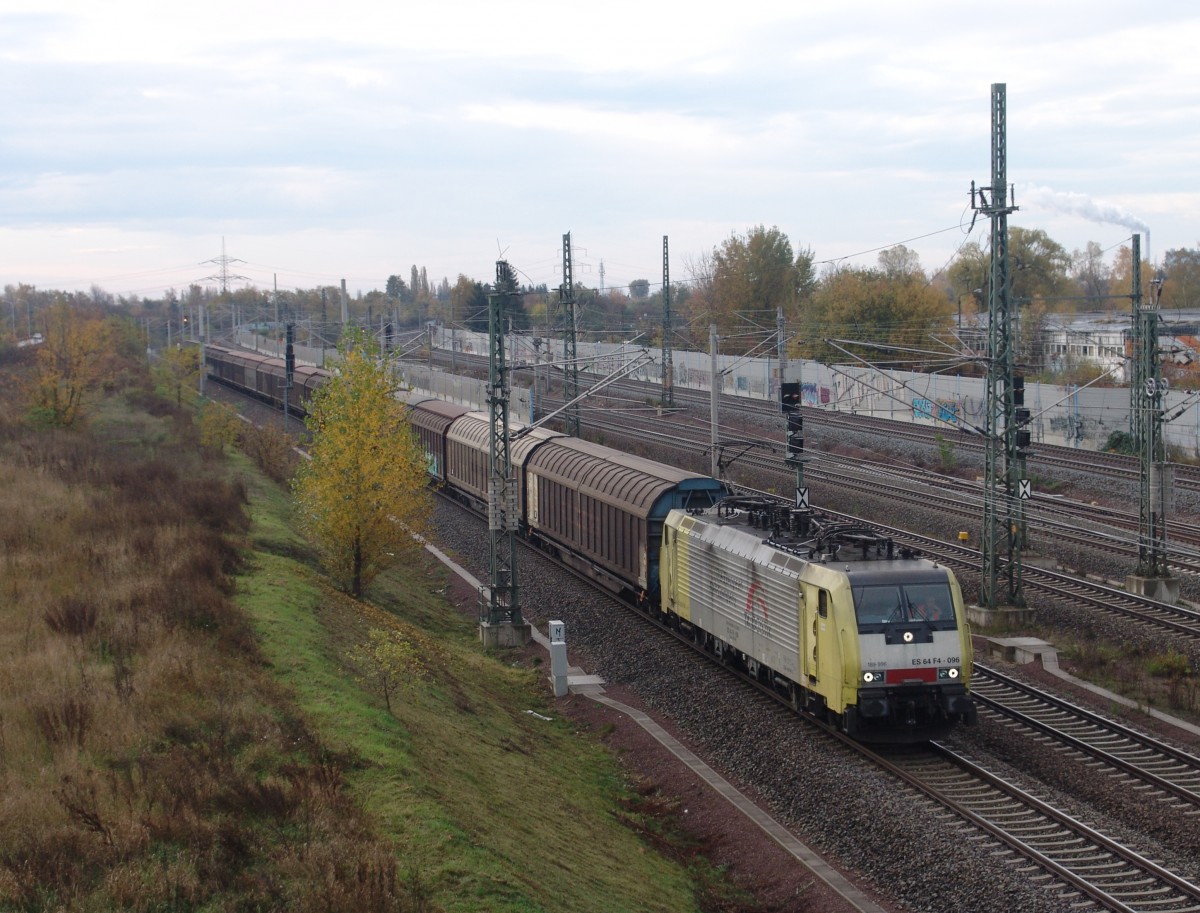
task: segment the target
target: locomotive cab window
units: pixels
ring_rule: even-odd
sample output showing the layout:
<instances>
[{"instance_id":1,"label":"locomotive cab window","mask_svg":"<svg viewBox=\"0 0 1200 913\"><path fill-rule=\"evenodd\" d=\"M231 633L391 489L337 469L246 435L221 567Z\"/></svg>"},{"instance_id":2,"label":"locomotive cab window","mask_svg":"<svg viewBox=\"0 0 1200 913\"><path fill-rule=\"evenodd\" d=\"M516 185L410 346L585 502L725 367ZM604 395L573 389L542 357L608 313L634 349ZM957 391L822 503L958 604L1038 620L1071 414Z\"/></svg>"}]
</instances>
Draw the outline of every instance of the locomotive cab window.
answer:
<instances>
[{"instance_id":1,"label":"locomotive cab window","mask_svg":"<svg viewBox=\"0 0 1200 913\"><path fill-rule=\"evenodd\" d=\"M920 583L856 586L852 588L859 629L881 630L889 624L927 624L935 629L953 629L955 625L954 607L949 586L944 582Z\"/></svg>"}]
</instances>

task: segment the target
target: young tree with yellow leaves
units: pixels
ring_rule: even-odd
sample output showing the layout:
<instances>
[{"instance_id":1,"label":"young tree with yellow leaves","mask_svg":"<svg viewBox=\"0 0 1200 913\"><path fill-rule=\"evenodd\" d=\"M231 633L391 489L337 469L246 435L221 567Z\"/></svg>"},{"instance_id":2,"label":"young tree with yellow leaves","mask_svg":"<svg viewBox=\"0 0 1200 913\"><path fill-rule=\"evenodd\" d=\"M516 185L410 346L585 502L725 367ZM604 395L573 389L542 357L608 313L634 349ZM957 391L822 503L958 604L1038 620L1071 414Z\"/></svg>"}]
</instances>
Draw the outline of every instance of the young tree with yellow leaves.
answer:
<instances>
[{"instance_id":1,"label":"young tree with yellow leaves","mask_svg":"<svg viewBox=\"0 0 1200 913\"><path fill-rule=\"evenodd\" d=\"M116 325L111 321L72 307L60 300L46 311L44 340L37 350L37 370L34 382L35 415L48 424L66 427L71 426L82 417L88 405L106 382L115 379L120 369Z\"/></svg>"},{"instance_id":2,"label":"young tree with yellow leaves","mask_svg":"<svg viewBox=\"0 0 1200 913\"><path fill-rule=\"evenodd\" d=\"M432 508L423 448L404 415L404 407L394 396L396 384L374 341L360 331L347 334L340 346L342 357L329 381L314 394L306 423L312 434L311 459L300 467L293 486L302 527L319 548L327 571L339 586L357 598L373 578L391 564L416 554L421 547L411 536L425 531Z\"/></svg>"},{"instance_id":3,"label":"young tree with yellow leaves","mask_svg":"<svg viewBox=\"0 0 1200 913\"><path fill-rule=\"evenodd\" d=\"M362 682L375 686L384 699L388 713L392 712L392 697L396 695L407 685L423 676L426 672L421 653L412 640L400 631L372 628L368 633L368 642L359 645L349 652L349 657L362 672Z\"/></svg>"},{"instance_id":4,"label":"young tree with yellow leaves","mask_svg":"<svg viewBox=\"0 0 1200 913\"><path fill-rule=\"evenodd\" d=\"M194 387L200 377L203 367L200 346L178 344L163 350L153 372L156 381L175 397L177 406L182 406L182 390Z\"/></svg>"},{"instance_id":5,"label":"young tree with yellow leaves","mask_svg":"<svg viewBox=\"0 0 1200 913\"><path fill-rule=\"evenodd\" d=\"M211 452L218 454L224 453L225 448L236 446L241 428L241 424L237 411L228 405L214 401L209 401L202 404L199 411L199 429L201 446Z\"/></svg>"}]
</instances>

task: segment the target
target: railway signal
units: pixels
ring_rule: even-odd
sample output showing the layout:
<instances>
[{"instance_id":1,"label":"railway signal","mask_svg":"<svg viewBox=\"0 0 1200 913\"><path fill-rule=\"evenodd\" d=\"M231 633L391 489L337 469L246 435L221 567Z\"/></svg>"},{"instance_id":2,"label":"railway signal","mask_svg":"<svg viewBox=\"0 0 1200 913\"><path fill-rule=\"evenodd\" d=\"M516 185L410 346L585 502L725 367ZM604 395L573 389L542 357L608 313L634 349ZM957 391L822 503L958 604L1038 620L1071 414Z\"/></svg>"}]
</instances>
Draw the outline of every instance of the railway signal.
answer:
<instances>
[{"instance_id":1,"label":"railway signal","mask_svg":"<svg viewBox=\"0 0 1200 913\"><path fill-rule=\"evenodd\" d=\"M787 414L787 439L786 462L799 465L802 459L804 448L804 440L803 417L802 413L795 412Z\"/></svg>"},{"instance_id":2,"label":"railway signal","mask_svg":"<svg viewBox=\"0 0 1200 913\"><path fill-rule=\"evenodd\" d=\"M780 385L780 401L782 413L786 416L787 428L787 438L786 461L790 464L796 464L801 460L804 448L803 415L801 411L801 384L796 382L785 382Z\"/></svg>"},{"instance_id":3,"label":"railway signal","mask_svg":"<svg viewBox=\"0 0 1200 913\"><path fill-rule=\"evenodd\" d=\"M801 384L797 382L785 382L780 385L780 395L781 411L785 414L797 413L800 411L801 399Z\"/></svg>"},{"instance_id":4,"label":"railway signal","mask_svg":"<svg viewBox=\"0 0 1200 913\"><path fill-rule=\"evenodd\" d=\"M811 509L808 489L805 484L803 475L804 453L804 420L801 408L802 400L802 385L798 382L782 382L780 386L780 396L781 412L786 416L787 430L785 462L794 467L796 472L794 509L801 528L807 529L808 515Z\"/></svg>"},{"instance_id":5,"label":"railway signal","mask_svg":"<svg viewBox=\"0 0 1200 913\"><path fill-rule=\"evenodd\" d=\"M286 432L288 425L290 392L294 384L295 363L294 344L294 325L290 323L286 325L285 348L285 371L283 424Z\"/></svg>"}]
</instances>

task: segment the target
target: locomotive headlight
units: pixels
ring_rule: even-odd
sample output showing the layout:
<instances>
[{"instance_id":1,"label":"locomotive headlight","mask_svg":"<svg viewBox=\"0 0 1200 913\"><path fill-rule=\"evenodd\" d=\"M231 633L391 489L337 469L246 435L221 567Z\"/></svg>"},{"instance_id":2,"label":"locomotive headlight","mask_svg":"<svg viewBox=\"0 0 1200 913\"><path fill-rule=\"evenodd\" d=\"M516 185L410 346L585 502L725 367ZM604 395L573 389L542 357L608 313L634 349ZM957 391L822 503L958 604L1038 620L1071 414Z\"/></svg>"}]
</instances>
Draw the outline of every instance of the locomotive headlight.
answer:
<instances>
[{"instance_id":1,"label":"locomotive headlight","mask_svg":"<svg viewBox=\"0 0 1200 913\"><path fill-rule=\"evenodd\" d=\"M903 641L906 643L912 643L914 639L914 634L910 631L905 631L903 634Z\"/></svg>"},{"instance_id":2,"label":"locomotive headlight","mask_svg":"<svg viewBox=\"0 0 1200 913\"><path fill-rule=\"evenodd\" d=\"M883 682L885 675L884 671L865 671L862 676L864 683L870 684Z\"/></svg>"},{"instance_id":3,"label":"locomotive headlight","mask_svg":"<svg viewBox=\"0 0 1200 913\"><path fill-rule=\"evenodd\" d=\"M956 666L944 669L938 669L938 679L956 681L960 676L960 671Z\"/></svg>"}]
</instances>

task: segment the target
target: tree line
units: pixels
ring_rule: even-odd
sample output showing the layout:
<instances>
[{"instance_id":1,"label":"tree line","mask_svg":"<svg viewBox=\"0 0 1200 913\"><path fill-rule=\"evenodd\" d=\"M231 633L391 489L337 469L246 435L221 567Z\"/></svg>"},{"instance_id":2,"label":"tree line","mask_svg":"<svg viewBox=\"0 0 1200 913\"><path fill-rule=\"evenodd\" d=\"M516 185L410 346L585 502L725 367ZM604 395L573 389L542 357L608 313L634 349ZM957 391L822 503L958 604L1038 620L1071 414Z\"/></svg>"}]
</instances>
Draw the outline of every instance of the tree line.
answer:
<instances>
[{"instance_id":1,"label":"tree line","mask_svg":"<svg viewBox=\"0 0 1200 913\"><path fill-rule=\"evenodd\" d=\"M871 267L818 260L811 246L796 247L780 229L760 225L732 235L708 251L684 258L684 278L670 286L673 346L707 349L709 325L716 324L724 353L750 352L763 345L781 311L791 337L790 354L822 360L846 360L848 353L884 346L914 351L871 358L915 367L926 350L945 346L934 337L974 325L987 306L990 252L986 241L967 241L945 267L927 273L915 252L900 244L881 251ZM222 294L195 284L181 291L170 289L159 298L115 297L94 286L87 292L48 291L23 284L6 286L0 312L0 345L40 332L51 304L59 303L118 313L141 324L149 345L157 347L196 333L193 325L203 303L213 337L252 322L277 329L279 320L331 327L329 345L336 343L342 308L340 287L329 286L273 292L248 286ZM1084 312L1129 312L1132 264L1130 245L1105 252L1096 241L1070 252L1040 229L1009 228L1011 293L1024 337L1034 338L1054 315ZM486 332L490 283L461 274L432 283L425 268L412 265L405 279L400 272L387 276L382 289L358 294L346 303L353 324L397 331L436 324ZM664 296L660 285L643 278L621 288L597 289L578 282L573 290L576 328L586 338L662 345ZM1200 249L1168 249L1161 262L1163 308L1200 309ZM524 286L511 312L513 329L549 335L560 333L565 317L561 290L543 285ZM1142 274L1147 294L1155 269L1143 262Z\"/></svg>"}]
</instances>

